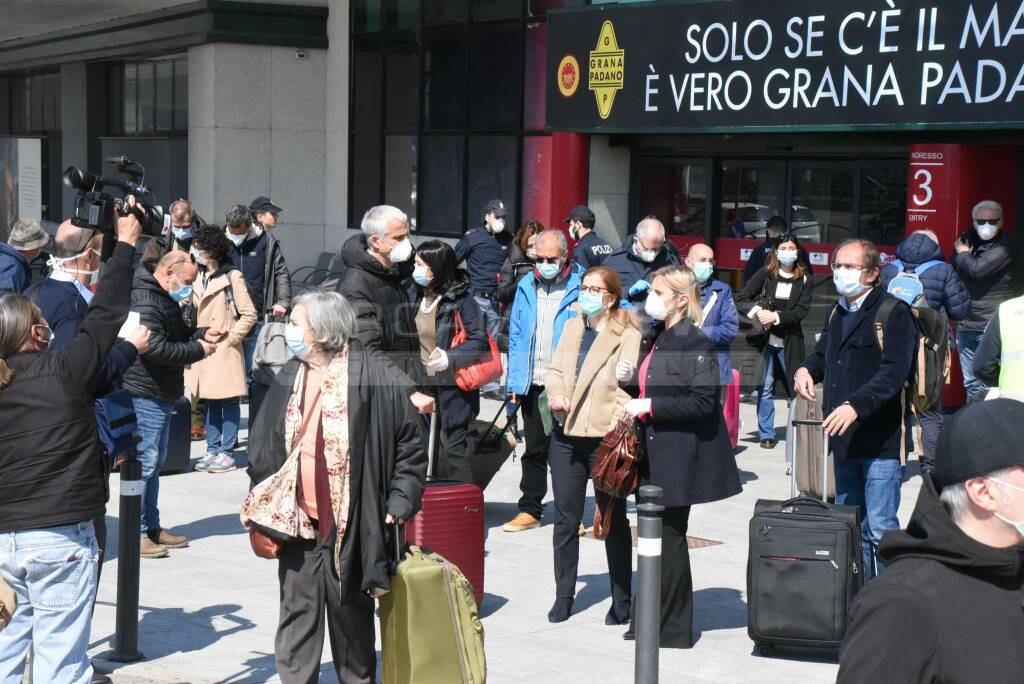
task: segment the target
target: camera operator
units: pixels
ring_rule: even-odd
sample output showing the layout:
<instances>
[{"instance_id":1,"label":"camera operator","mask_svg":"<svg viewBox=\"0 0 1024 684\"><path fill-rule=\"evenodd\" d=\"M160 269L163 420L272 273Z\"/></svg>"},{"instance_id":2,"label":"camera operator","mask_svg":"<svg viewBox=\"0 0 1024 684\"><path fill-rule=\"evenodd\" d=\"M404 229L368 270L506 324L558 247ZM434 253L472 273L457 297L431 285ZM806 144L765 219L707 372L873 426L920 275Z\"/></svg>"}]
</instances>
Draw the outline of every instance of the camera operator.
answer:
<instances>
[{"instance_id":1,"label":"camera operator","mask_svg":"<svg viewBox=\"0 0 1024 684\"><path fill-rule=\"evenodd\" d=\"M223 337L223 331L195 329L193 325L187 322L180 303L189 298L199 270L188 253L172 251L159 260L152 273L142 264L136 270L131 299L131 308L140 314L140 323L150 329L150 347L125 373L123 387L132 394L137 421L137 435L140 440L142 479L144 485L140 552L143 558L166 557L168 548L181 548L188 545L188 539L161 527L158 508L159 472L166 460L168 441L168 429L173 403L184 394L184 367L212 354L218 341Z\"/></svg>"},{"instance_id":2,"label":"camera operator","mask_svg":"<svg viewBox=\"0 0 1024 684\"><path fill-rule=\"evenodd\" d=\"M142 229L134 215L116 220L117 243L108 262L106 273L76 336L63 350L50 349L53 333L47 320L29 298L14 293L0 297L0 416L0 554L0 575L23 600L8 626L0 634L0 681L22 681L29 649L33 649L33 682L88 682L93 674L87 655L96 582L97 541L92 520L104 512L106 467L93 411L93 396L103 380L103 367L128 312L134 248Z\"/></svg>"}]
</instances>

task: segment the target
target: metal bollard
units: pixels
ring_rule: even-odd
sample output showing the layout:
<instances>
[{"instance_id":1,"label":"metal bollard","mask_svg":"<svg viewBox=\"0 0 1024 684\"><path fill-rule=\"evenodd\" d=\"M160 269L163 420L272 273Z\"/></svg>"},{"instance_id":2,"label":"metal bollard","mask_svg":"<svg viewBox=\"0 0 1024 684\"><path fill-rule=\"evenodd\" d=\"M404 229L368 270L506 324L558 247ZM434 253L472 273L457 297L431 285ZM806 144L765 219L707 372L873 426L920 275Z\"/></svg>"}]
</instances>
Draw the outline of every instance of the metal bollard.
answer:
<instances>
[{"instance_id":1,"label":"metal bollard","mask_svg":"<svg viewBox=\"0 0 1024 684\"><path fill-rule=\"evenodd\" d=\"M638 558L638 580L635 634L635 684L657 684L659 677L659 663L661 584L662 523L661 515L665 507L656 502L663 497L663 488L647 484L639 489L637 554Z\"/></svg>"},{"instance_id":2,"label":"metal bollard","mask_svg":"<svg viewBox=\"0 0 1024 684\"><path fill-rule=\"evenodd\" d=\"M126 457L120 469L120 490L116 627L113 650L101 655L102 659L117 662L134 662L145 658L138 648L138 632L141 516L143 487L141 463L136 455L132 454Z\"/></svg>"}]
</instances>

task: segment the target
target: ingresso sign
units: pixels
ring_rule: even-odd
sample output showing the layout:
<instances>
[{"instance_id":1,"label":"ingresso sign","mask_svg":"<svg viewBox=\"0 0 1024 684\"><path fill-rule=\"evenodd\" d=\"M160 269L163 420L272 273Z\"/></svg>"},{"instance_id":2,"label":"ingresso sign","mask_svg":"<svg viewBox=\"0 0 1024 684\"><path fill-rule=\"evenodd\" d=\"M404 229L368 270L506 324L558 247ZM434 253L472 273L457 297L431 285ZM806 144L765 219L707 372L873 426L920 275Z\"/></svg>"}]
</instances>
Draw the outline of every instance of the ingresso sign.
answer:
<instances>
[{"instance_id":1,"label":"ingresso sign","mask_svg":"<svg viewBox=\"0 0 1024 684\"><path fill-rule=\"evenodd\" d=\"M603 5L549 14L547 119L551 130L626 132L642 131L685 132L776 130L881 130L957 128L1024 128L1024 0L880 0L873 2L850 0L724 1Z\"/></svg>"}]
</instances>

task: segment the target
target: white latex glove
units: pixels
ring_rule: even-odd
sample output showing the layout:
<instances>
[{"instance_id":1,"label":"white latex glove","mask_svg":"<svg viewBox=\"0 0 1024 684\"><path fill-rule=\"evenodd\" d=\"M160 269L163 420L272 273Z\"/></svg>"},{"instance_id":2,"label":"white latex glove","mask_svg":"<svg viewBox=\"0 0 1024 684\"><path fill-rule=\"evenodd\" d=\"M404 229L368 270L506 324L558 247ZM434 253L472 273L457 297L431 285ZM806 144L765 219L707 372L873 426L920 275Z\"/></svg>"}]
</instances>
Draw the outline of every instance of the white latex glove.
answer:
<instances>
[{"instance_id":1,"label":"white latex glove","mask_svg":"<svg viewBox=\"0 0 1024 684\"><path fill-rule=\"evenodd\" d=\"M615 373L616 379L620 382L628 382L633 376L636 370L635 364L627 360L620 360L615 367Z\"/></svg>"},{"instance_id":2,"label":"white latex glove","mask_svg":"<svg viewBox=\"0 0 1024 684\"><path fill-rule=\"evenodd\" d=\"M435 350L432 354L430 360L425 365L426 368L434 372L439 372L443 371L449 367L449 360L447 354L439 348L435 348Z\"/></svg>"},{"instance_id":3,"label":"white latex glove","mask_svg":"<svg viewBox=\"0 0 1024 684\"><path fill-rule=\"evenodd\" d=\"M642 417L651 413L651 399L632 399L627 402L625 406L625 409L627 413L635 417Z\"/></svg>"}]
</instances>

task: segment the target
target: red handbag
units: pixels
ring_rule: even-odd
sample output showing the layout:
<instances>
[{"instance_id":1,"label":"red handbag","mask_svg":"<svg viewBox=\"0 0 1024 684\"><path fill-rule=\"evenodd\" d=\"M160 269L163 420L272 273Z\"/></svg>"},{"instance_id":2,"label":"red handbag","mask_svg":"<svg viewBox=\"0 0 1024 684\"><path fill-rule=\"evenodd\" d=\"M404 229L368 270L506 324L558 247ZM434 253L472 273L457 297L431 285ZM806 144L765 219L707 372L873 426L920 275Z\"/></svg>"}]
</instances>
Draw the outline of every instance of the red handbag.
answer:
<instances>
[{"instance_id":1,"label":"red handbag","mask_svg":"<svg viewBox=\"0 0 1024 684\"><path fill-rule=\"evenodd\" d=\"M463 391L473 391L500 378L503 371L500 352L496 343L492 336L488 332L487 335L490 351L486 358L476 363L462 367L454 368L453 374L457 387ZM468 340L468 336L458 310L456 310L454 324L455 330L450 348L454 349Z\"/></svg>"}]
</instances>

